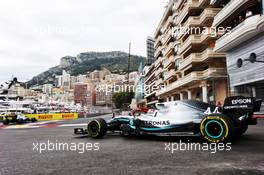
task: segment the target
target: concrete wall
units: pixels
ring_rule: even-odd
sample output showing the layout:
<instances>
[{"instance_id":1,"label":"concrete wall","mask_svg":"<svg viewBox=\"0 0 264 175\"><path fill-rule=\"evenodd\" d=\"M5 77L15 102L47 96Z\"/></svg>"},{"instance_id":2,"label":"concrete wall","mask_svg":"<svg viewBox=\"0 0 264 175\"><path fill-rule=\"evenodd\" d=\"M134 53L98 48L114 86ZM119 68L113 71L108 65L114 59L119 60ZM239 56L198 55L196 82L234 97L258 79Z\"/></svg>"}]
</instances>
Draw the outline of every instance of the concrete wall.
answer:
<instances>
[{"instance_id":1,"label":"concrete wall","mask_svg":"<svg viewBox=\"0 0 264 175\"><path fill-rule=\"evenodd\" d=\"M257 60L261 60L264 61L264 33L261 34L253 38L249 41L239 46L227 53L227 67L230 78L230 86L237 86L254 82L264 80L264 64L262 63L251 63L247 61L243 61L243 66L240 68L238 68L236 63L239 58L243 59L248 59L251 52L252 53L253 52L257 54Z\"/></svg>"}]
</instances>

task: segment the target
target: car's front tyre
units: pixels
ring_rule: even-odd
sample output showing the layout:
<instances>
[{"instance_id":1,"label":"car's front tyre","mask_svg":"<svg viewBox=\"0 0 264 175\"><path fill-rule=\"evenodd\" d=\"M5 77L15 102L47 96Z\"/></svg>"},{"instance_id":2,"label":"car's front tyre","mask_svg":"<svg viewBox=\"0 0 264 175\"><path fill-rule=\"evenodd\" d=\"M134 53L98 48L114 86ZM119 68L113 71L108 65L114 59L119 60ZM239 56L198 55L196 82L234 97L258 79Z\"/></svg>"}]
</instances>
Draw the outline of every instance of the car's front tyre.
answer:
<instances>
[{"instance_id":1,"label":"car's front tyre","mask_svg":"<svg viewBox=\"0 0 264 175\"><path fill-rule=\"evenodd\" d=\"M107 124L105 120L100 118L96 119L95 119L88 123L87 130L89 136L93 138L101 138L106 135L107 131Z\"/></svg>"},{"instance_id":2,"label":"car's front tyre","mask_svg":"<svg viewBox=\"0 0 264 175\"><path fill-rule=\"evenodd\" d=\"M204 139L210 142L216 143L223 142L231 141L234 137L235 129L234 125L231 119L224 115L207 115L202 121L200 125L200 132Z\"/></svg>"}]
</instances>

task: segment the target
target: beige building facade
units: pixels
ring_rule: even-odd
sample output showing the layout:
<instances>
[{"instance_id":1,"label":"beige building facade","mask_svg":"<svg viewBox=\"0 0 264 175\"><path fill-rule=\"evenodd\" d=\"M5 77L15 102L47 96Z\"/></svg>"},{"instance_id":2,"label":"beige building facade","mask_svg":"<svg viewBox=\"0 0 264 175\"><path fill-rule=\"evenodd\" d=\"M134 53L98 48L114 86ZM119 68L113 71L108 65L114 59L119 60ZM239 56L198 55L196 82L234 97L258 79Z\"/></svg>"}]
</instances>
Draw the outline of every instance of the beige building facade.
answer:
<instances>
[{"instance_id":1,"label":"beige building facade","mask_svg":"<svg viewBox=\"0 0 264 175\"><path fill-rule=\"evenodd\" d=\"M211 28L213 23L214 17L218 14L221 9L210 4L210 0L171 0L168 5L158 26L155 33L155 60L154 64L155 66L156 86L160 87L158 91L156 91L156 96L164 101L169 101L190 99L199 100L212 103L222 103L228 94L228 89L226 65L226 61L225 54L214 51L215 42L219 35Z\"/></svg>"}]
</instances>

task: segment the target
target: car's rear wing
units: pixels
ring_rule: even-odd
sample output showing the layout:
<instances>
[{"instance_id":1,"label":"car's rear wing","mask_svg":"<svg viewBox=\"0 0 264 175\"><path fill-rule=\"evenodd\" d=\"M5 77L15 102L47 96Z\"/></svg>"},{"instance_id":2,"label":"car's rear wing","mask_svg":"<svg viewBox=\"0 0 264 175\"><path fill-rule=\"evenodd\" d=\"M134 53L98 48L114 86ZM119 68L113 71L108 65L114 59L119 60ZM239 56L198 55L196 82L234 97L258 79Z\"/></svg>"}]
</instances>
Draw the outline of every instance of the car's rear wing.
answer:
<instances>
[{"instance_id":1,"label":"car's rear wing","mask_svg":"<svg viewBox=\"0 0 264 175\"><path fill-rule=\"evenodd\" d=\"M259 112L261 107L262 100L261 99L257 99L252 97L234 96L232 97L230 97L226 98L224 104L223 109L223 113L237 112L242 113L248 113L252 114L255 112Z\"/></svg>"}]
</instances>

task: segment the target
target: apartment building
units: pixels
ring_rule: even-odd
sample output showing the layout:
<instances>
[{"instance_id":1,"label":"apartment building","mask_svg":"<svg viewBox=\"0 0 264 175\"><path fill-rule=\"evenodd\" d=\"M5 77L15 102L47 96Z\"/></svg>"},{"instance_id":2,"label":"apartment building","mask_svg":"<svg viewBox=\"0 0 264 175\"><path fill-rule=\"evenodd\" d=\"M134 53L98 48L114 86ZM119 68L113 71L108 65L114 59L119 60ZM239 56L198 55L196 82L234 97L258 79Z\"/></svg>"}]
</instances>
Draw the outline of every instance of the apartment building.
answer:
<instances>
[{"instance_id":1,"label":"apartment building","mask_svg":"<svg viewBox=\"0 0 264 175\"><path fill-rule=\"evenodd\" d=\"M145 102L148 107L153 107L151 106L158 102L158 98L156 96L156 90L155 83L157 79L155 75L155 71L156 71L154 62L155 60L154 53L155 55L155 49L154 47L155 43L155 39L151 37L148 36L147 39L146 46L147 56L147 60L145 64L145 66L143 70L144 82L144 96Z\"/></svg>"},{"instance_id":2,"label":"apartment building","mask_svg":"<svg viewBox=\"0 0 264 175\"><path fill-rule=\"evenodd\" d=\"M155 43L155 61L154 66L156 79L155 85L160 88L156 92L155 96L164 101L169 101L189 99L201 100L201 101L213 103L222 103L227 95L228 91L226 64L226 59L224 53L214 51L215 43L219 35L208 32L204 32L205 28L210 32L215 16L218 14L222 7L212 5L210 0L171 0L168 4L166 9L154 35Z\"/></svg>"},{"instance_id":3,"label":"apartment building","mask_svg":"<svg viewBox=\"0 0 264 175\"><path fill-rule=\"evenodd\" d=\"M211 4L215 6L222 6L224 7L214 18L213 26L217 27L222 26L226 27L230 26L232 28L231 32L220 37L216 42L214 51L219 52L225 52L227 59L227 66L230 82L231 94L236 95L253 96L264 100L264 29L264 0L224 0L212 0Z\"/></svg>"},{"instance_id":4,"label":"apartment building","mask_svg":"<svg viewBox=\"0 0 264 175\"><path fill-rule=\"evenodd\" d=\"M157 86L156 88L156 83L157 79L155 75L157 73L155 73L156 71L155 64L151 64L150 66L145 66L143 71L144 73L145 80L144 81L145 86L144 89L144 97L146 101L148 107L152 107L154 104L158 102L158 97L156 96Z\"/></svg>"},{"instance_id":5,"label":"apartment building","mask_svg":"<svg viewBox=\"0 0 264 175\"><path fill-rule=\"evenodd\" d=\"M103 106L107 105L111 106L112 105L112 101L113 91L96 91L96 101L95 105L99 106Z\"/></svg>"},{"instance_id":6,"label":"apartment building","mask_svg":"<svg viewBox=\"0 0 264 175\"><path fill-rule=\"evenodd\" d=\"M78 103L89 108L95 105L96 99L96 93L94 87L92 83L76 83L74 87L74 101L77 105Z\"/></svg>"},{"instance_id":7,"label":"apartment building","mask_svg":"<svg viewBox=\"0 0 264 175\"><path fill-rule=\"evenodd\" d=\"M147 55L146 65L151 65L154 61L154 53L155 51L154 46L155 42L154 38L153 38L149 36L148 36L146 41L146 45Z\"/></svg>"}]
</instances>

